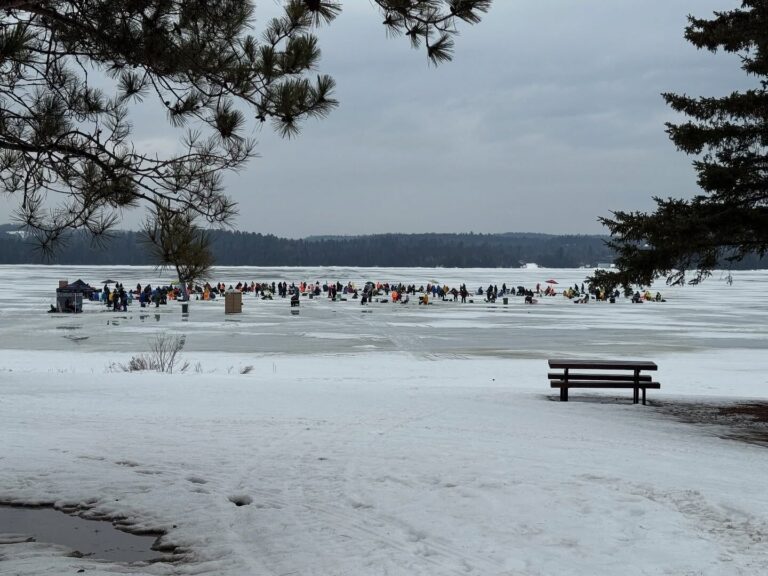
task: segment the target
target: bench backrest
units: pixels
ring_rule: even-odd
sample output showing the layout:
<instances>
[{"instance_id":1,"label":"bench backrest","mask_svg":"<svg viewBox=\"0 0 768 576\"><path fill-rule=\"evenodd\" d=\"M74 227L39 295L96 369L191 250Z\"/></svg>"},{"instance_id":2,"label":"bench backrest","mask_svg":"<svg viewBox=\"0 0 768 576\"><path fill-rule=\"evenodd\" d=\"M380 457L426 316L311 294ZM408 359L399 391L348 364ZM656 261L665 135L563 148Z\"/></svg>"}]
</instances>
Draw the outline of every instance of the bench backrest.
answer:
<instances>
[{"instance_id":1,"label":"bench backrest","mask_svg":"<svg viewBox=\"0 0 768 576\"><path fill-rule=\"evenodd\" d=\"M571 359L549 359L548 363L551 369L578 369L601 370L645 370L654 371L659 369L653 361L637 360L593 360Z\"/></svg>"}]
</instances>

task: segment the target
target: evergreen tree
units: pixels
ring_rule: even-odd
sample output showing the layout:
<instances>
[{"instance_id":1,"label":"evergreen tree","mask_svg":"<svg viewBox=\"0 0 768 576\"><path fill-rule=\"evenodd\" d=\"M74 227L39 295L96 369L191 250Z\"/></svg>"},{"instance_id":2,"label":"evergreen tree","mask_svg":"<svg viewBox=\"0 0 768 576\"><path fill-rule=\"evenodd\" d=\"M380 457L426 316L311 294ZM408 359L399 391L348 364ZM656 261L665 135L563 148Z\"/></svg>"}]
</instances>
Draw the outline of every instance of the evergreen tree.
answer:
<instances>
[{"instance_id":1,"label":"evergreen tree","mask_svg":"<svg viewBox=\"0 0 768 576\"><path fill-rule=\"evenodd\" d=\"M210 237L208 232L196 226L194 213L189 210L182 213L160 206L153 208L144 225L143 237L148 244L154 261L162 268L172 266L181 285L183 298L186 299L186 284L208 279L214 263L213 255L210 249Z\"/></svg>"},{"instance_id":2,"label":"evergreen tree","mask_svg":"<svg viewBox=\"0 0 768 576\"><path fill-rule=\"evenodd\" d=\"M744 72L758 79L758 87L722 97L699 97L666 93L662 95L671 108L688 116L689 120L681 124L667 123L667 132L679 150L696 157L694 165L702 193L690 200L653 198L657 205L654 213L614 212L612 218L601 219L611 232L610 246L616 250L618 272L599 273L594 280L603 285L649 285L655 278L666 277L669 283L683 283L686 278L686 271L695 270L691 283L697 283L709 275L712 269L725 263L741 261L751 255L764 256L768 248L768 0L743 0L741 8L726 12L717 12L711 20L690 17L685 36L697 48L739 54Z\"/></svg>"},{"instance_id":3,"label":"evergreen tree","mask_svg":"<svg viewBox=\"0 0 768 576\"><path fill-rule=\"evenodd\" d=\"M284 0L282 15L269 21L259 36L252 34L255 18L254 2L247 0L0 0L0 188L18 198L18 219L47 250L68 230L83 229L97 236L110 231L119 221L123 208L154 207L154 214L176 213L180 218L163 218L158 224L174 222L174 230L194 231L196 217L212 225L229 224L237 209L222 187L222 173L241 168L254 153L254 142L244 136L250 122L269 122L276 131L287 138L297 133L303 119L326 116L336 105L333 78L316 73L321 53L312 29L335 20L343 3L330 0ZM415 47L425 46L430 60L435 63L450 59L458 21L474 23L489 9L492 0L373 0L389 31L406 35ZM147 98L165 109L171 127L187 127L176 153L159 156L132 143L131 108Z\"/></svg>"}]
</instances>

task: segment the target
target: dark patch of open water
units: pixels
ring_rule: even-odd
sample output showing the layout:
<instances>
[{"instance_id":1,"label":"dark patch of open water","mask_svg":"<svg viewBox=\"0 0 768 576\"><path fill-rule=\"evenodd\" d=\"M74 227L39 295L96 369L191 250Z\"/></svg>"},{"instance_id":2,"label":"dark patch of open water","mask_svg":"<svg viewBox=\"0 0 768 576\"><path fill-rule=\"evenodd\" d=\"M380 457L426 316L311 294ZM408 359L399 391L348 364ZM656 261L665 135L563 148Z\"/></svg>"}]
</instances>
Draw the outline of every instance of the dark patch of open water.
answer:
<instances>
[{"instance_id":1,"label":"dark patch of open water","mask_svg":"<svg viewBox=\"0 0 768 576\"><path fill-rule=\"evenodd\" d=\"M158 560L163 554L151 548L157 540L156 536L136 535L118 530L110 522L89 520L67 514L51 508L17 507L0 505L0 536L0 542L20 542L31 536L35 541L62 545L73 549L90 558L121 562L134 562Z\"/></svg>"}]
</instances>

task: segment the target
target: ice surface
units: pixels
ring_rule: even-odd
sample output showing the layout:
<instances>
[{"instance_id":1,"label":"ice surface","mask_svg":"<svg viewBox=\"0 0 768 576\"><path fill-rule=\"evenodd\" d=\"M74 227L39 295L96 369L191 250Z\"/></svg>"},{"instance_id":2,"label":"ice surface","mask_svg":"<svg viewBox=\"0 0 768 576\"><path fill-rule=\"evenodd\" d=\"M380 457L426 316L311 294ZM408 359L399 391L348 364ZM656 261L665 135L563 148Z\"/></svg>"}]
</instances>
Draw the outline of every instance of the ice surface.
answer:
<instances>
[{"instance_id":1,"label":"ice surface","mask_svg":"<svg viewBox=\"0 0 768 576\"><path fill-rule=\"evenodd\" d=\"M713 428L671 420L659 407L633 406L624 391L573 394L571 403L551 401L545 358L553 356L654 359L663 388L648 395L662 402L764 399L768 377L768 302L760 296L768 282L768 272L734 272L732 287L717 275L700 287L659 288L668 302L576 305L559 296L529 307L513 296L508 304L438 302L428 307L374 303L363 312L358 300L302 299L299 316L291 316L287 300L262 301L246 295L242 315L224 317L222 301L193 302L186 322L177 304L116 314L89 302L81 315L46 314L59 278L97 283L108 276L129 286L171 279L148 268L3 267L0 297L0 501L79 506L83 513L118 518L135 529L166 531L161 543L186 550L185 563L131 567L67 557L65 550L35 542L0 545L0 573L19 574L124 574L479 575L759 574L768 572L768 502L762 486L768 470L764 447L722 439ZM306 269L223 268L216 281L384 281L466 283L470 291L490 283L529 286L553 277L564 287L583 280L588 270ZM200 367L185 374L115 373L107 367L144 351L155 333L186 334L184 358Z\"/></svg>"},{"instance_id":2,"label":"ice surface","mask_svg":"<svg viewBox=\"0 0 768 576\"><path fill-rule=\"evenodd\" d=\"M762 349L768 332L768 300L759 297L764 272L737 272L732 287L717 276L702 286L678 288L658 287L668 302L636 305L621 297L615 305L594 302L580 306L560 296L539 299L539 305L525 305L521 297L510 297L510 304L486 304L476 295L472 305L438 301L429 306L372 303L364 314L358 300L329 303L326 298L302 299L299 317L291 316L286 299L263 301L249 294L244 297L243 315L223 315L223 301L191 301L189 319L182 318L179 303L142 309L135 302L126 313L108 312L102 304L86 302L84 315L45 314L53 300L58 279L82 279L96 286L106 272L129 287L170 282L171 278L146 267L103 268L86 267L0 266L3 282L0 286L0 348L9 349L116 351L145 349L148 336L159 331L187 334L187 350L292 354L352 352L352 343L376 346L377 350L470 355L506 355L544 358L569 352L585 356L654 356L728 348ZM532 287L550 277L557 278L561 288L582 283L589 270L515 269L390 269L246 268L220 268L214 278L231 285L241 281L352 281L361 287L366 280L399 281L420 285L435 279L454 287L465 281L471 292L490 283Z\"/></svg>"}]
</instances>

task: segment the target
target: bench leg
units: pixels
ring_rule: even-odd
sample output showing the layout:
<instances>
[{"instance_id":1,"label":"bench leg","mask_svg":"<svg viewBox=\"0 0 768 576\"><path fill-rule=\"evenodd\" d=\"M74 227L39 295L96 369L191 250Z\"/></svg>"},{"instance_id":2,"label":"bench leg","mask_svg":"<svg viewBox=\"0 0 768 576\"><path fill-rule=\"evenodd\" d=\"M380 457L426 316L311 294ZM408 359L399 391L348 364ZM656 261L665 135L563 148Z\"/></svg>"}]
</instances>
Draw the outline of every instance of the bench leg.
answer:
<instances>
[{"instance_id":1,"label":"bench leg","mask_svg":"<svg viewBox=\"0 0 768 576\"><path fill-rule=\"evenodd\" d=\"M633 403L636 404L639 402L639 392L638 388L634 388L633 391Z\"/></svg>"},{"instance_id":2,"label":"bench leg","mask_svg":"<svg viewBox=\"0 0 768 576\"><path fill-rule=\"evenodd\" d=\"M564 387L560 387L560 400L563 401L567 402L568 400L568 388Z\"/></svg>"},{"instance_id":3,"label":"bench leg","mask_svg":"<svg viewBox=\"0 0 768 576\"><path fill-rule=\"evenodd\" d=\"M635 386L634 391L634 402L635 404L639 403L639 390L640 370L635 368L634 373L634 382ZM645 402L643 399L643 405Z\"/></svg>"}]
</instances>

